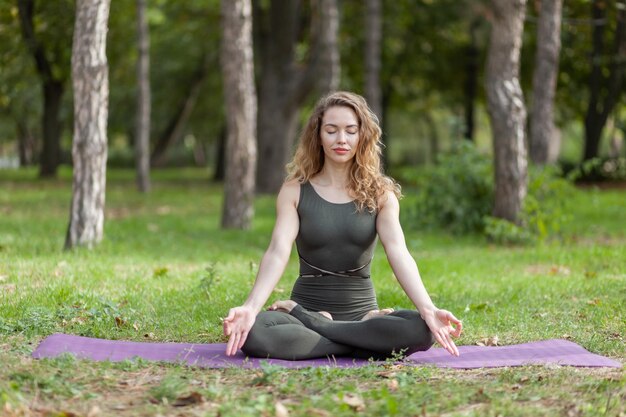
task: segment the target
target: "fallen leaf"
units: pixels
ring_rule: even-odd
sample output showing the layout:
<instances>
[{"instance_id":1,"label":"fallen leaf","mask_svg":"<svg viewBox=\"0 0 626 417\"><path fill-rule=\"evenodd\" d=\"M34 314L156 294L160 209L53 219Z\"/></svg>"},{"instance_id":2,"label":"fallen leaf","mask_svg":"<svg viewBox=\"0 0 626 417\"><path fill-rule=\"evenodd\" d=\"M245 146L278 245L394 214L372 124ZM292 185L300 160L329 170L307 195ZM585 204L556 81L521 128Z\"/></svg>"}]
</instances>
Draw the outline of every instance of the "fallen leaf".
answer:
<instances>
[{"instance_id":1,"label":"fallen leaf","mask_svg":"<svg viewBox=\"0 0 626 417\"><path fill-rule=\"evenodd\" d=\"M289 413L287 408L280 402L279 401L275 403L275 416L278 417L289 417Z\"/></svg>"},{"instance_id":2,"label":"fallen leaf","mask_svg":"<svg viewBox=\"0 0 626 417\"><path fill-rule=\"evenodd\" d=\"M499 346L499 339L497 335L494 336L485 338L484 338L477 342L476 345L481 346Z\"/></svg>"},{"instance_id":3,"label":"fallen leaf","mask_svg":"<svg viewBox=\"0 0 626 417\"><path fill-rule=\"evenodd\" d=\"M390 391L395 391L398 389L399 385L398 380L396 379L391 379L387 382L387 386Z\"/></svg>"},{"instance_id":4,"label":"fallen leaf","mask_svg":"<svg viewBox=\"0 0 626 417\"><path fill-rule=\"evenodd\" d=\"M126 324L126 321L121 318L122 317L116 316L115 318L115 322L118 327L121 327Z\"/></svg>"},{"instance_id":5,"label":"fallen leaf","mask_svg":"<svg viewBox=\"0 0 626 417\"><path fill-rule=\"evenodd\" d=\"M8 279L8 276L6 275L0 275L0 282L2 282Z\"/></svg>"},{"instance_id":6,"label":"fallen leaf","mask_svg":"<svg viewBox=\"0 0 626 417\"><path fill-rule=\"evenodd\" d=\"M550 273L553 275L558 275L556 274L563 275L570 275L571 271L568 267L560 265L553 265L550 269Z\"/></svg>"},{"instance_id":7,"label":"fallen leaf","mask_svg":"<svg viewBox=\"0 0 626 417\"><path fill-rule=\"evenodd\" d=\"M144 334L144 337L150 339L154 339L155 337L154 333L151 332L149 333Z\"/></svg>"},{"instance_id":8,"label":"fallen leaf","mask_svg":"<svg viewBox=\"0 0 626 417\"><path fill-rule=\"evenodd\" d=\"M0 292L2 292L6 294L10 294L16 291L16 285L14 284L2 284L4 285L0 285Z\"/></svg>"},{"instance_id":9,"label":"fallen leaf","mask_svg":"<svg viewBox=\"0 0 626 417\"><path fill-rule=\"evenodd\" d=\"M178 407L182 407L197 404L201 404L205 402L204 398L200 393L196 392L192 392L192 393L186 396L182 396L177 398L171 405Z\"/></svg>"},{"instance_id":10,"label":"fallen leaf","mask_svg":"<svg viewBox=\"0 0 626 417\"><path fill-rule=\"evenodd\" d=\"M132 326L135 331L139 331L139 326L135 321Z\"/></svg>"},{"instance_id":11,"label":"fallen leaf","mask_svg":"<svg viewBox=\"0 0 626 417\"><path fill-rule=\"evenodd\" d=\"M172 210L171 207L167 206L161 206L156 209L157 214L161 215L165 215L171 213Z\"/></svg>"},{"instance_id":12,"label":"fallen leaf","mask_svg":"<svg viewBox=\"0 0 626 417\"><path fill-rule=\"evenodd\" d=\"M87 417L94 417L98 416L101 412L101 409L96 405L94 405L90 410L87 415Z\"/></svg>"},{"instance_id":13,"label":"fallen leaf","mask_svg":"<svg viewBox=\"0 0 626 417\"><path fill-rule=\"evenodd\" d=\"M589 305L596 305L596 306L601 304L601 300L598 298L593 298L595 299L588 300L587 303Z\"/></svg>"},{"instance_id":14,"label":"fallen leaf","mask_svg":"<svg viewBox=\"0 0 626 417\"><path fill-rule=\"evenodd\" d=\"M356 411L363 411L365 408L365 404L362 398L359 396L355 394L349 393L347 393L343 395L342 402L346 404Z\"/></svg>"},{"instance_id":15,"label":"fallen leaf","mask_svg":"<svg viewBox=\"0 0 626 417\"><path fill-rule=\"evenodd\" d=\"M572 339L572 336L568 334L564 334L561 336L563 339L570 340Z\"/></svg>"},{"instance_id":16,"label":"fallen leaf","mask_svg":"<svg viewBox=\"0 0 626 417\"><path fill-rule=\"evenodd\" d=\"M393 378L397 376L397 372L393 371L380 371L382 372L378 372L377 375L383 378Z\"/></svg>"}]
</instances>

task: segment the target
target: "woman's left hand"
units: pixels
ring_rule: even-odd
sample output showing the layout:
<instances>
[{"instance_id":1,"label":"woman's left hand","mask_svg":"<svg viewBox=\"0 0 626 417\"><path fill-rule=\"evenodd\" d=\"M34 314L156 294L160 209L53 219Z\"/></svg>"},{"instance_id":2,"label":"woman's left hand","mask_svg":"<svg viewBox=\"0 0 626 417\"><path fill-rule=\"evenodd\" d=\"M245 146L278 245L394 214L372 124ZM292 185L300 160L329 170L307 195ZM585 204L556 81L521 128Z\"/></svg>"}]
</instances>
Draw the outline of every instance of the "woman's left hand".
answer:
<instances>
[{"instance_id":1,"label":"woman's left hand","mask_svg":"<svg viewBox=\"0 0 626 417\"><path fill-rule=\"evenodd\" d=\"M446 310L436 309L433 314L427 314L424 318L436 341L452 355L459 356L459 352L451 336L459 337L462 331L462 322L455 317L452 313Z\"/></svg>"}]
</instances>

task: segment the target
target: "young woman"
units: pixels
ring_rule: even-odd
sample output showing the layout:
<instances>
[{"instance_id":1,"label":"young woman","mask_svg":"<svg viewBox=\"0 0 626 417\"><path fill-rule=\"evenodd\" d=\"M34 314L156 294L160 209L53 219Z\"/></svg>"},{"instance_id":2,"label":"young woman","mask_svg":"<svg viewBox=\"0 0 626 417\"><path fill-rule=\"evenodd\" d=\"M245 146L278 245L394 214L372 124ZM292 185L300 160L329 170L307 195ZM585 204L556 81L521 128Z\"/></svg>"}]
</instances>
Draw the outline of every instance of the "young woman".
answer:
<instances>
[{"instance_id":1,"label":"young woman","mask_svg":"<svg viewBox=\"0 0 626 417\"><path fill-rule=\"evenodd\" d=\"M382 172L380 161L381 147L381 131L376 118L362 97L349 92L337 92L320 99L302 134L294 159L288 166L289 174L277 197L277 217L270 245L262 259L254 286L244 304L231 309L223 324L225 335L229 337L225 354L234 355L239 348L249 356L296 360L334 355L381 359L396 354L407 354L429 349L435 340L453 355L459 355L451 336L460 336L462 324L452 313L436 308L423 285L415 262L408 251L399 221L399 186ZM418 311L384 309L379 311L370 275L370 265L378 235L390 264L400 284ZM295 240L300 258L300 274L292 290L291 299L274 303L266 311L260 312L283 273Z\"/></svg>"}]
</instances>

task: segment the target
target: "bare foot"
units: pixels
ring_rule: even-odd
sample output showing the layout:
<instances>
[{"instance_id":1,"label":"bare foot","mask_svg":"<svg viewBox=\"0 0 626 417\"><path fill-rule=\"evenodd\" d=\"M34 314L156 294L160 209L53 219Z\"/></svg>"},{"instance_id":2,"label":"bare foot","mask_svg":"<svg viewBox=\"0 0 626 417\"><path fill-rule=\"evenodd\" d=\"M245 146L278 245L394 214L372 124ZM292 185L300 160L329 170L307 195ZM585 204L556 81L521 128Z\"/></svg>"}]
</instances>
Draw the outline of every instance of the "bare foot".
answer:
<instances>
[{"instance_id":1,"label":"bare foot","mask_svg":"<svg viewBox=\"0 0 626 417\"><path fill-rule=\"evenodd\" d=\"M332 315L328 312L324 311L319 311L318 313L322 315L328 319L330 320L334 320L333 319Z\"/></svg>"},{"instance_id":2,"label":"bare foot","mask_svg":"<svg viewBox=\"0 0 626 417\"><path fill-rule=\"evenodd\" d=\"M394 310L393 308L385 308L387 309L379 310L373 310L368 312L361 320L362 321L368 320L375 317L387 315L395 311Z\"/></svg>"},{"instance_id":3,"label":"bare foot","mask_svg":"<svg viewBox=\"0 0 626 417\"><path fill-rule=\"evenodd\" d=\"M282 311L288 313L290 313L297 304L297 303L291 300L280 300L272 304L268 309L272 311ZM333 320L332 315L328 312L324 311L320 311L319 314L330 320Z\"/></svg>"},{"instance_id":4,"label":"bare foot","mask_svg":"<svg viewBox=\"0 0 626 417\"><path fill-rule=\"evenodd\" d=\"M293 308L297 305L297 303L291 300L281 300L274 302L268 309L268 310L277 311L283 311L289 313L290 313Z\"/></svg>"}]
</instances>

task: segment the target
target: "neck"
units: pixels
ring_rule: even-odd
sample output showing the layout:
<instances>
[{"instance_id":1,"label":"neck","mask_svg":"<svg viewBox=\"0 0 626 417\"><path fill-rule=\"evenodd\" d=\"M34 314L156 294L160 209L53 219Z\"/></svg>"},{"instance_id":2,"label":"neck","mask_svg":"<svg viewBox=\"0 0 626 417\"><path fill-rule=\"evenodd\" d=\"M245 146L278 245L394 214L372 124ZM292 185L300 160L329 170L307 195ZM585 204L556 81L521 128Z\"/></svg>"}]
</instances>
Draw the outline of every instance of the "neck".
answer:
<instances>
[{"instance_id":1,"label":"neck","mask_svg":"<svg viewBox=\"0 0 626 417\"><path fill-rule=\"evenodd\" d=\"M322 185L329 186L334 188L338 188L345 189L348 183L350 164L336 164L331 161L325 161L323 168L317 176L319 181L321 179Z\"/></svg>"}]
</instances>

